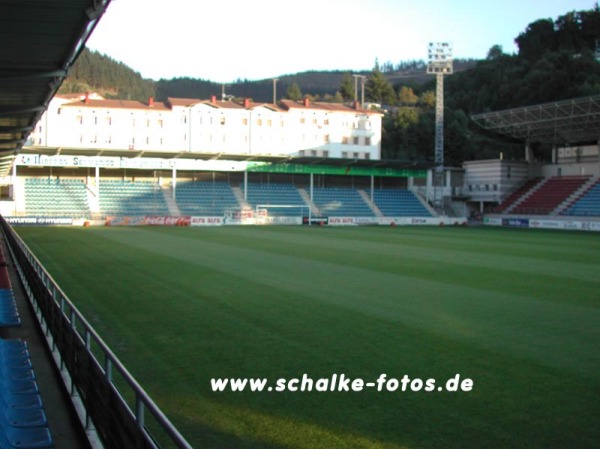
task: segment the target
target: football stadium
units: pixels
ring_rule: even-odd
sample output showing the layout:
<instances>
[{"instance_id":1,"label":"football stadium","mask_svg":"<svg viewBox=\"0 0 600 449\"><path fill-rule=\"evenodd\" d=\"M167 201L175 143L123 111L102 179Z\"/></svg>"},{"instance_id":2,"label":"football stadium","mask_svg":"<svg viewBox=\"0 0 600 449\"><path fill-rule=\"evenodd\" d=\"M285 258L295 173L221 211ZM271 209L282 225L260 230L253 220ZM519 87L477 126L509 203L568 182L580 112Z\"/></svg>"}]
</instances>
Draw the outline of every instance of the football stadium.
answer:
<instances>
[{"instance_id":1,"label":"football stadium","mask_svg":"<svg viewBox=\"0 0 600 449\"><path fill-rule=\"evenodd\" d=\"M600 440L600 157L600 97L592 96L478 114L470 118L484 130L522 142L523 158L466 161L459 167L444 167L442 158L426 162L381 159L382 112L354 104L334 105L307 100L264 103L228 99L148 98L147 102L107 99L95 93L60 95L57 90L110 1L72 0L30 4L27 12L36 26L23 22L24 7L15 2L0 34L18 48L0 46L0 448L263 448L267 449L568 448L594 448ZM532 143L552 144L550 161L541 162L533 156ZM433 65L430 74L451 74ZM43 44L32 37L43 27ZM49 4L61 14L48 14Z\"/></svg>"}]
</instances>

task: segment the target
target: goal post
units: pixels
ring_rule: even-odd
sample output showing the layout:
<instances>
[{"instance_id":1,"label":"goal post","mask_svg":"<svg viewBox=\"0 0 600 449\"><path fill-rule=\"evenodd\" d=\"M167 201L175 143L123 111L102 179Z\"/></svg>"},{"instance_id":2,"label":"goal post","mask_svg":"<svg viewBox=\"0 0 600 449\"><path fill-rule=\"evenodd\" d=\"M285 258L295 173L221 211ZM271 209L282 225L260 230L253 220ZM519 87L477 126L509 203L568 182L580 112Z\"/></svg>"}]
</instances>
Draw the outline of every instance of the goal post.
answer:
<instances>
[{"instance_id":1,"label":"goal post","mask_svg":"<svg viewBox=\"0 0 600 449\"><path fill-rule=\"evenodd\" d=\"M305 204L299 205L284 205L262 204L258 204L255 209L255 216L258 218L263 217L267 218L284 217L299 217L301 224L304 217L308 217L308 221L310 224L312 217L312 212L310 207Z\"/></svg>"}]
</instances>

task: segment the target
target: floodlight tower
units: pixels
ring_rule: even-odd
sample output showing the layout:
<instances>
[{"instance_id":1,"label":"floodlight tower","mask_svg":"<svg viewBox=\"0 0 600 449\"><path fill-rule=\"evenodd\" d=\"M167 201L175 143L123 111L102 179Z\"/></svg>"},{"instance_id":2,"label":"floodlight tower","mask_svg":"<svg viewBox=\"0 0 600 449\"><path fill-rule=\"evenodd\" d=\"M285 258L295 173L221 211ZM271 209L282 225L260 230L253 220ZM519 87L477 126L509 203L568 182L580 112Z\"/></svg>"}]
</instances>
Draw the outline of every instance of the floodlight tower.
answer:
<instances>
[{"instance_id":1,"label":"floodlight tower","mask_svg":"<svg viewBox=\"0 0 600 449\"><path fill-rule=\"evenodd\" d=\"M444 175L443 171L444 159L444 138L443 134L444 112L444 75L448 75L453 73L453 66L452 45L446 42L439 42L437 43L429 43L427 73L436 75L436 107L435 130L435 153L434 194L434 205L443 209L443 193Z\"/></svg>"}]
</instances>

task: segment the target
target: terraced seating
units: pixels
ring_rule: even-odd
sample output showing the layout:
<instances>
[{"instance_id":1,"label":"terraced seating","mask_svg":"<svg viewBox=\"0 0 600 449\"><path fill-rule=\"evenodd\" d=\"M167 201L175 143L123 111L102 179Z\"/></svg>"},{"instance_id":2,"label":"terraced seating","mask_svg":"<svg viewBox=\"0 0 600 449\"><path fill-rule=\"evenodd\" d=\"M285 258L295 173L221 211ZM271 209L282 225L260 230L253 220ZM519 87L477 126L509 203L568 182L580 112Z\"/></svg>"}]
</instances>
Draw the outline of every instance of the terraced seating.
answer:
<instances>
[{"instance_id":1,"label":"terraced seating","mask_svg":"<svg viewBox=\"0 0 600 449\"><path fill-rule=\"evenodd\" d=\"M141 216L154 215L165 216L169 215L169 210L161 188L157 183L141 181L101 180L99 187L99 204L101 212L105 215L110 216Z\"/></svg>"},{"instance_id":2,"label":"terraced seating","mask_svg":"<svg viewBox=\"0 0 600 449\"><path fill-rule=\"evenodd\" d=\"M223 216L227 210L235 209L240 207L239 202L235 196L232 189L228 183L224 182L200 182L182 182L177 184L176 189L176 202L182 215L219 216Z\"/></svg>"},{"instance_id":3,"label":"terraced seating","mask_svg":"<svg viewBox=\"0 0 600 449\"><path fill-rule=\"evenodd\" d=\"M536 177L528 180L522 185L514 191L497 206L494 210L495 213L503 213L513 205L516 201L533 188L540 182L543 178Z\"/></svg>"},{"instance_id":4,"label":"terraced seating","mask_svg":"<svg viewBox=\"0 0 600 449\"><path fill-rule=\"evenodd\" d=\"M89 217L90 213L85 184L81 179L58 179L36 178L25 178L25 210L28 215L39 216L82 217Z\"/></svg>"},{"instance_id":5,"label":"terraced seating","mask_svg":"<svg viewBox=\"0 0 600 449\"><path fill-rule=\"evenodd\" d=\"M291 184L270 184L248 183L247 201L253 210L258 205L288 205L301 206L306 204L297 189ZM280 209L274 208L269 210L269 216L277 216L298 215L299 211L293 208L287 209Z\"/></svg>"},{"instance_id":6,"label":"terraced seating","mask_svg":"<svg viewBox=\"0 0 600 449\"><path fill-rule=\"evenodd\" d=\"M13 327L21 325L21 321L16 304L8 271L6 260L0 246L0 327Z\"/></svg>"},{"instance_id":7,"label":"terraced seating","mask_svg":"<svg viewBox=\"0 0 600 449\"><path fill-rule=\"evenodd\" d=\"M534 192L522 202L509 212L516 214L544 215L549 214L555 209L572 194L580 188L590 178L586 176L566 176L562 177L554 177L549 179Z\"/></svg>"},{"instance_id":8,"label":"terraced seating","mask_svg":"<svg viewBox=\"0 0 600 449\"><path fill-rule=\"evenodd\" d=\"M432 217L431 213L426 209L412 191L401 189L373 189L373 201L384 215L388 217L400 217L404 216L415 217Z\"/></svg>"},{"instance_id":9,"label":"terraced seating","mask_svg":"<svg viewBox=\"0 0 600 449\"><path fill-rule=\"evenodd\" d=\"M349 188L313 188L313 201L318 208L322 216L357 217L374 217L375 215L373 211L359 194L357 190Z\"/></svg>"},{"instance_id":10,"label":"terraced seating","mask_svg":"<svg viewBox=\"0 0 600 449\"><path fill-rule=\"evenodd\" d=\"M563 213L563 215L574 216L600 216L600 181L598 181L590 187L584 194L574 201Z\"/></svg>"},{"instance_id":11,"label":"terraced seating","mask_svg":"<svg viewBox=\"0 0 600 449\"><path fill-rule=\"evenodd\" d=\"M34 374L27 345L24 341L0 339L0 447L4 449L43 448L53 448L54 444L49 428L45 412Z\"/></svg>"}]
</instances>

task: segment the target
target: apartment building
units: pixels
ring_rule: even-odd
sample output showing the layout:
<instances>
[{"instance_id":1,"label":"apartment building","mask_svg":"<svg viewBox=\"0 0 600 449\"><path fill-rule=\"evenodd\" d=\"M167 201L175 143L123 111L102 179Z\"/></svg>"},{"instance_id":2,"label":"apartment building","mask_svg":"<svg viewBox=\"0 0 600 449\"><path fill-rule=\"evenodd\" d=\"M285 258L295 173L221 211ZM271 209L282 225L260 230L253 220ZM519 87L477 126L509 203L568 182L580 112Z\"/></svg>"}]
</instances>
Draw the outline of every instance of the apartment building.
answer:
<instances>
[{"instance_id":1,"label":"apartment building","mask_svg":"<svg viewBox=\"0 0 600 449\"><path fill-rule=\"evenodd\" d=\"M105 149L210 153L244 155L280 155L361 159L380 159L381 149L382 114L378 111L363 109L356 103L352 105L319 102L282 100L278 104L258 103L246 99L240 102L219 100L214 96L208 100L176 98L169 98L162 103L149 98L147 102L125 100L107 99L93 93L55 96L30 136L28 144L33 147L62 147L88 149Z\"/></svg>"}]
</instances>

